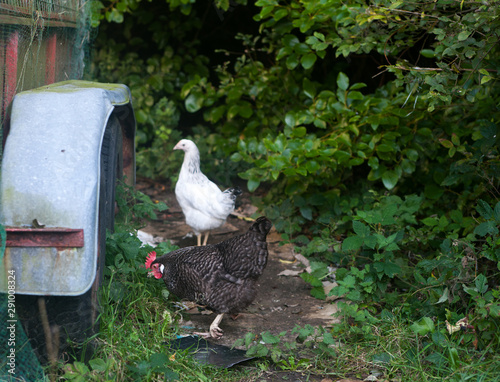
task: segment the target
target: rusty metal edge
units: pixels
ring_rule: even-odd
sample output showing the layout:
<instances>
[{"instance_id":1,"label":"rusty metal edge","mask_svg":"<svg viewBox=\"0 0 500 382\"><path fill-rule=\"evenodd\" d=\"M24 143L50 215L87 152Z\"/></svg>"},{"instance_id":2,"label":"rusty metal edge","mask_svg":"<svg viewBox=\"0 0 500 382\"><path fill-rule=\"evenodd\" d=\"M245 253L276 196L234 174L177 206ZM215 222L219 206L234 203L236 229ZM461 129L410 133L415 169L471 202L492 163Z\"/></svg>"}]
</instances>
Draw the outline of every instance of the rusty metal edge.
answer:
<instances>
[{"instance_id":1,"label":"rusty metal edge","mask_svg":"<svg viewBox=\"0 0 500 382\"><path fill-rule=\"evenodd\" d=\"M75 248L84 246L84 233L83 229L55 228L10 228L6 227L5 229L7 234L6 247L44 247Z\"/></svg>"}]
</instances>

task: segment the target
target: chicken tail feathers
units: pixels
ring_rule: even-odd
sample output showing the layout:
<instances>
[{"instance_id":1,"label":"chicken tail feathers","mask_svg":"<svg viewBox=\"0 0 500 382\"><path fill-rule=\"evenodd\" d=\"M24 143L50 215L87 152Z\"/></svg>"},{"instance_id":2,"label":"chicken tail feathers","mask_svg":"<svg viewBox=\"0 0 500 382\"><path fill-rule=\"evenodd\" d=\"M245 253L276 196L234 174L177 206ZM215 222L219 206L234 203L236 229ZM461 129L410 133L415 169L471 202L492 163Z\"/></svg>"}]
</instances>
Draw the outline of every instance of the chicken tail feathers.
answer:
<instances>
[{"instance_id":1,"label":"chicken tail feathers","mask_svg":"<svg viewBox=\"0 0 500 382\"><path fill-rule=\"evenodd\" d=\"M233 187L226 189L227 190L223 191L223 194L225 194L229 195L230 199L234 201L237 197L238 196L242 194L242 190L239 187L235 186L237 187Z\"/></svg>"},{"instance_id":2,"label":"chicken tail feathers","mask_svg":"<svg viewBox=\"0 0 500 382\"><path fill-rule=\"evenodd\" d=\"M272 226L271 222L267 217L263 216L257 219L250 228L249 230L252 231L260 233L266 236L269 232Z\"/></svg>"}]
</instances>

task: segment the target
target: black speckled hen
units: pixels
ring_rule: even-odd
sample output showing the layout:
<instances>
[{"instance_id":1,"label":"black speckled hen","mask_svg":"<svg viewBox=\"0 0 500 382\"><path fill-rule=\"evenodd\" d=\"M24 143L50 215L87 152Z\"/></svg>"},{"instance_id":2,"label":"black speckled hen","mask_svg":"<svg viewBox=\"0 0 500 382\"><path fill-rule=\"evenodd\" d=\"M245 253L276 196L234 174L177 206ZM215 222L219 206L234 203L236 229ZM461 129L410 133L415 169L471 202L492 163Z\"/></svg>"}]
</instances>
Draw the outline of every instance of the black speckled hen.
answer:
<instances>
[{"instance_id":1,"label":"black speckled hen","mask_svg":"<svg viewBox=\"0 0 500 382\"><path fill-rule=\"evenodd\" d=\"M197 333L206 337L220 338L224 332L218 327L224 314L236 314L251 304L256 295L256 282L261 275L267 263L268 254L266 238L272 226L270 220L265 217L260 217L252 225L246 233L238 235L214 245L181 248L157 258L155 252L151 252L148 256L145 265L150 270L149 274L158 279L162 278L168 290L178 297L196 302L215 312L217 316L211 325L209 333Z\"/></svg>"}]
</instances>

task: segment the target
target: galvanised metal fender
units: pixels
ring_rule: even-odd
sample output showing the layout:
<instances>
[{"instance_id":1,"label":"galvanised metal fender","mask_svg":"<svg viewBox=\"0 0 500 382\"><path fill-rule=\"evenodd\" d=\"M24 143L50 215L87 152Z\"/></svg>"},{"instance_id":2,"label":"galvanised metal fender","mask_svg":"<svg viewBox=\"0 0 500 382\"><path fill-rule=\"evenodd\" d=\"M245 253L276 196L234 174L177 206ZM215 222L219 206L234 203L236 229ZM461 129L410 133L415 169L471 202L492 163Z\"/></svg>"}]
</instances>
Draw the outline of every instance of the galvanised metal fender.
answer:
<instances>
[{"instance_id":1,"label":"galvanised metal fender","mask_svg":"<svg viewBox=\"0 0 500 382\"><path fill-rule=\"evenodd\" d=\"M124 174L129 185L135 182L135 161L134 148L135 122L129 88L120 84L105 84L83 81L67 81L16 94L12 107L10 128L5 147L0 176L0 223L13 231L31 231L27 241L8 246L4 254L0 274L0 290L7 291L7 276L15 275L15 283L9 282L9 288L15 284L15 293L37 295L81 295L91 287L96 275L96 267L98 252L98 221L101 151L104 133L111 114L117 115L123 138L123 160ZM43 237L49 237L55 232L61 236L47 241ZM40 224L44 228L30 229Z\"/></svg>"}]
</instances>

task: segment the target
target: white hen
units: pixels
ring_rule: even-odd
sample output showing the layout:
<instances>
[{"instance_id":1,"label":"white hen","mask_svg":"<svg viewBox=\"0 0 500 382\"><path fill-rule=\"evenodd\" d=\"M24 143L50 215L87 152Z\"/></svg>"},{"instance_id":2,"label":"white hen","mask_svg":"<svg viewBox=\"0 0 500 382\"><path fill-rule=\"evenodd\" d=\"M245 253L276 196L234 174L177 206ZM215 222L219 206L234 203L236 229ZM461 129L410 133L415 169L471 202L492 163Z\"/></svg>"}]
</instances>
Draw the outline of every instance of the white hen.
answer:
<instances>
[{"instance_id":1,"label":"white hen","mask_svg":"<svg viewBox=\"0 0 500 382\"><path fill-rule=\"evenodd\" d=\"M236 197L242 192L239 188L230 188L222 192L217 185L211 181L201 172L200 165L200 156L198 148L194 142L186 139L182 139L175 145L174 150L184 150L184 159L175 189L176 198L185 216L186 222L193 230L197 237L197 245L201 246L201 237L204 232L206 234L203 245L207 243L209 234L211 230L222 226L225 222L227 217L234 209Z\"/></svg>"}]
</instances>

